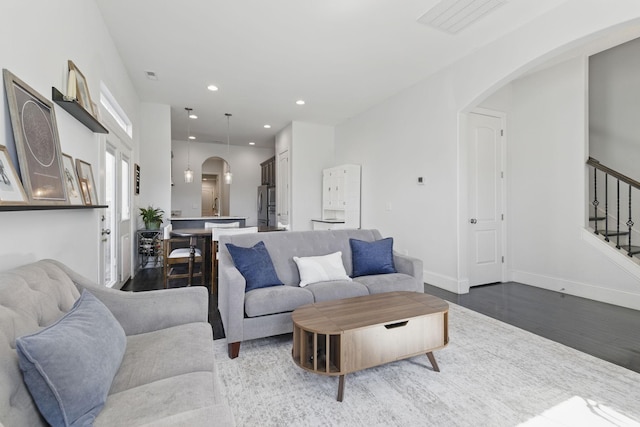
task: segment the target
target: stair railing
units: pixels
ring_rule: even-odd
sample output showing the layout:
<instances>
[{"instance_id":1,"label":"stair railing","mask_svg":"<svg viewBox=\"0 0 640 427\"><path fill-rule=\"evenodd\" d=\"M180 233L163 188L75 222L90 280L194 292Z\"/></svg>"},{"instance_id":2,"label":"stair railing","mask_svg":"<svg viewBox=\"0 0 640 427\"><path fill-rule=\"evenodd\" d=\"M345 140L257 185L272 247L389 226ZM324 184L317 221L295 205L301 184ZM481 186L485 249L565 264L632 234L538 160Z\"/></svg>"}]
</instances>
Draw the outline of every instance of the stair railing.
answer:
<instances>
[{"instance_id":1,"label":"stair railing","mask_svg":"<svg viewBox=\"0 0 640 427\"><path fill-rule=\"evenodd\" d=\"M593 217L595 234L603 235L605 241L609 242L609 236L616 236L616 248L625 250L628 256L632 256L640 253L640 247L634 247L632 244L632 236L634 223L632 212L632 195L633 191L640 192L640 182L633 179L615 170L601 164L597 159L590 157L586 163L593 168L593 199L591 203L594 213ZM616 192L616 211L615 215L616 227L616 231L609 231L609 177L615 180ZM627 202L628 210L628 220L622 224L626 225L627 231L621 231L621 183L628 185L628 198ZM598 170L604 175L604 207L604 218L598 216L601 202L598 198ZM604 233L599 229L598 222L604 219L605 225ZM627 235L627 245L620 245L620 237Z\"/></svg>"}]
</instances>

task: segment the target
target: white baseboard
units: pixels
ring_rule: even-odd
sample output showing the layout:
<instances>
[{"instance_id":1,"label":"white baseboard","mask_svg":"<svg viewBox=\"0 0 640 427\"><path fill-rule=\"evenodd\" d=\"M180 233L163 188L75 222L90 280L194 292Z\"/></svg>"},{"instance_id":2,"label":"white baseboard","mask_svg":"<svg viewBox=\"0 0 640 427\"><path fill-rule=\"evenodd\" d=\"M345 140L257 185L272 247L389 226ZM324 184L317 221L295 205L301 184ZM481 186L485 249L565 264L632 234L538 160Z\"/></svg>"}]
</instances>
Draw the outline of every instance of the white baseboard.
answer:
<instances>
[{"instance_id":1,"label":"white baseboard","mask_svg":"<svg viewBox=\"0 0 640 427\"><path fill-rule=\"evenodd\" d=\"M427 271L423 271L423 278L425 283L432 285L457 294L465 294L469 292L469 284L468 280L458 280L452 277L443 275L436 273Z\"/></svg>"},{"instance_id":2,"label":"white baseboard","mask_svg":"<svg viewBox=\"0 0 640 427\"><path fill-rule=\"evenodd\" d=\"M511 280L517 282L545 289L607 303L637 310L640 310L640 293L631 293L619 291L592 285L528 272L510 270L510 276Z\"/></svg>"}]
</instances>

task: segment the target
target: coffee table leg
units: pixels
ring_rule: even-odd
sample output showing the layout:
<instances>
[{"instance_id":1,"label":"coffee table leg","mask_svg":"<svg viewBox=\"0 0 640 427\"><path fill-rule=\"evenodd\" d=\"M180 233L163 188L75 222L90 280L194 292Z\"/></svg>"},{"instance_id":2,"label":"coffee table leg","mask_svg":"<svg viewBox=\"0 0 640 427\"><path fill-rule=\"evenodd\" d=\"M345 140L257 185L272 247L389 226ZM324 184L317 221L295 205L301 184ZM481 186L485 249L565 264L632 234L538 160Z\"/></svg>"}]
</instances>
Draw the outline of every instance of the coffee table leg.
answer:
<instances>
[{"instance_id":1,"label":"coffee table leg","mask_svg":"<svg viewBox=\"0 0 640 427\"><path fill-rule=\"evenodd\" d=\"M441 372L440 371L434 356L432 352L427 352L426 355L432 365L434 371L439 372Z\"/></svg>"},{"instance_id":2,"label":"coffee table leg","mask_svg":"<svg viewBox=\"0 0 640 427\"><path fill-rule=\"evenodd\" d=\"M341 402L343 401L344 389L344 385L345 375L340 375L339 378L339 385L338 390L337 401Z\"/></svg>"}]
</instances>

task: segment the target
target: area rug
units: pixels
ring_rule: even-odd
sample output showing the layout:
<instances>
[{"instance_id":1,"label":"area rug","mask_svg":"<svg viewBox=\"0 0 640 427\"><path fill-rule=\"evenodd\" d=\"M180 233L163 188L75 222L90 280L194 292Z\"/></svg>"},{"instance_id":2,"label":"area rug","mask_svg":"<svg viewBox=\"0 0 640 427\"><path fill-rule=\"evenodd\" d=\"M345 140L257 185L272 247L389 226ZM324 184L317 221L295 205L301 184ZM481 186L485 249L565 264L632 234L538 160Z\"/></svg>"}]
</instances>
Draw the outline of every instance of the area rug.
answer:
<instances>
[{"instance_id":1,"label":"area rug","mask_svg":"<svg viewBox=\"0 0 640 427\"><path fill-rule=\"evenodd\" d=\"M450 344L434 353L441 372L434 372L426 356L416 357L347 375L343 402L336 401L338 378L313 374L298 367L291 358L292 334L244 342L241 346L240 357L232 360L227 357L225 340L214 340L216 360L227 397L238 426L584 426L640 426L640 374L618 366L451 303L449 318Z\"/></svg>"}]
</instances>

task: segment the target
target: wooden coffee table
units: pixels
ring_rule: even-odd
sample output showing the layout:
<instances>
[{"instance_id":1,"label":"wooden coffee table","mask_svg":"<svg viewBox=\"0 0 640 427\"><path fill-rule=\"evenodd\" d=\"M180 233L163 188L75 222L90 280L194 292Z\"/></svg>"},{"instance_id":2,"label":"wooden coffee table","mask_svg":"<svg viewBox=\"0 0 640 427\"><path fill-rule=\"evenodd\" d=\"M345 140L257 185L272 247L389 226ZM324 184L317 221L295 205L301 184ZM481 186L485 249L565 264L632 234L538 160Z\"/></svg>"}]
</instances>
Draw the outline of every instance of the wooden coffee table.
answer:
<instances>
[{"instance_id":1,"label":"wooden coffee table","mask_svg":"<svg viewBox=\"0 0 640 427\"><path fill-rule=\"evenodd\" d=\"M305 305L292 312L293 328L293 346L292 355L296 364L305 370L324 375L339 376L338 401L343 401L345 374L426 353L434 371L440 372L432 351L445 347L448 343L448 304L440 298L423 293L398 291Z\"/></svg>"}]
</instances>

